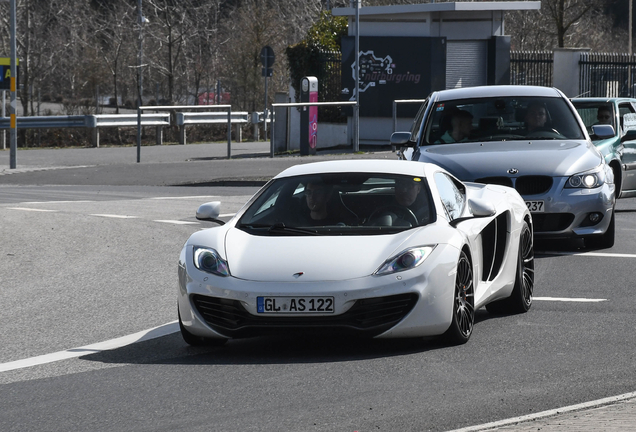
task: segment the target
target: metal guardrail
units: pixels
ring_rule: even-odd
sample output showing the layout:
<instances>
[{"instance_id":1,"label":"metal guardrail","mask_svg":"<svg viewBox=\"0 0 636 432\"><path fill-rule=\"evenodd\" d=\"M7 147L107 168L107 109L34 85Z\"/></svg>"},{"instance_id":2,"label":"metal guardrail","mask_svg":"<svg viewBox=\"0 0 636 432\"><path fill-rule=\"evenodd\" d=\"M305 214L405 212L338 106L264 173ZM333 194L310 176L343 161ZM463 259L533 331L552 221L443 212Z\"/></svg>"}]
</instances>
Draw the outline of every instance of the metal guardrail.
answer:
<instances>
[{"instance_id":1,"label":"metal guardrail","mask_svg":"<svg viewBox=\"0 0 636 432\"><path fill-rule=\"evenodd\" d=\"M242 139L242 134L241 125L249 123L250 119L250 114L247 112L230 112L228 121L228 112L206 112L202 113L184 112L176 112L176 125L179 126L179 144L186 144L186 125L207 124L219 124L230 123L236 125L236 139L239 143Z\"/></svg>"},{"instance_id":2,"label":"metal guardrail","mask_svg":"<svg viewBox=\"0 0 636 432\"><path fill-rule=\"evenodd\" d=\"M88 116L79 115L75 116L36 116L16 117L16 125L18 129L37 128L82 128L91 127L87 118ZM0 117L0 129L10 129L10 117Z\"/></svg>"},{"instance_id":3,"label":"metal guardrail","mask_svg":"<svg viewBox=\"0 0 636 432\"><path fill-rule=\"evenodd\" d=\"M192 124L210 124L227 123L227 113L225 112L186 113L184 112L178 112L176 115L176 124L180 126ZM231 112L230 117L231 123L237 123L241 124L249 122L250 117L248 112Z\"/></svg>"},{"instance_id":4,"label":"metal guardrail","mask_svg":"<svg viewBox=\"0 0 636 432\"><path fill-rule=\"evenodd\" d=\"M89 127L116 127L137 126L137 114L101 114L99 115L89 115ZM153 114L142 114L142 126L170 126L170 114L164 113L155 113Z\"/></svg>"},{"instance_id":5,"label":"metal guardrail","mask_svg":"<svg viewBox=\"0 0 636 432\"><path fill-rule=\"evenodd\" d=\"M99 115L91 115L87 116L87 127L93 128L93 147L99 147L100 136L99 127L132 127L138 125L138 118L137 114L101 114ZM141 114L141 126L155 126L157 129L156 138L157 136L157 145L163 144L163 127L170 126L170 113L155 113L151 114Z\"/></svg>"},{"instance_id":6,"label":"metal guardrail","mask_svg":"<svg viewBox=\"0 0 636 432\"><path fill-rule=\"evenodd\" d=\"M141 139L141 112L146 111L167 111L172 112L178 110L202 110L227 109L225 113L227 121L227 158L231 159L231 105L183 105L181 106L142 106L138 107L137 142L137 162L140 163ZM183 142L185 145L185 138Z\"/></svg>"}]
</instances>

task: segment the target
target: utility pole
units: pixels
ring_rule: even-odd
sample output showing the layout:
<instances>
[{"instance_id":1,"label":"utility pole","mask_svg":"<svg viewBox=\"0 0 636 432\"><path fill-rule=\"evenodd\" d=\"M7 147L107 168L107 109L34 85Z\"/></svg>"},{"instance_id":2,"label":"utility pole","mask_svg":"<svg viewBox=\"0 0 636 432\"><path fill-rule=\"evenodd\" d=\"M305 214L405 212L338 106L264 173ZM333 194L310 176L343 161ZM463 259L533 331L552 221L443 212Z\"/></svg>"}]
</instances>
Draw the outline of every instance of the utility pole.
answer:
<instances>
[{"instance_id":1,"label":"utility pole","mask_svg":"<svg viewBox=\"0 0 636 432\"><path fill-rule=\"evenodd\" d=\"M632 26L633 20L632 16L633 8L633 0L629 0L629 18L628 22L629 32L629 40L628 44L629 56L628 62L631 64L633 51L632 46L632 33L633 29ZM631 65L628 68L628 96L633 98L632 79L632 69Z\"/></svg>"},{"instance_id":2,"label":"utility pole","mask_svg":"<svg viewBox=\"0 0 636 432\"><path fill-rule=\"evenodd\" d=\"M16 116L17 110L16 85L17 71L16 29L16 0L10 0L10 38L11 52L10 67L11 71L10 84L10 159L10 169L16 169L17 165L17 120Z\"/></svg>"},{"instance_id":3,"label":"utility pole","mask_svg":"<svg viewBox=\"0 0 636 432\"><path fill-rule=\"evenodd\" d=\"M355 40L354 59L356 67L355 70L355 101L356 103L353 108L353 152L359 152L359 120L360 98L359 94L360 84L360 71L359 58L360 60L359 51L359 36L360 28L359 23L360 19L359 15L360 3L361 0L351 0L351 4L355 7Z\"/></svg>"}]
</instances>

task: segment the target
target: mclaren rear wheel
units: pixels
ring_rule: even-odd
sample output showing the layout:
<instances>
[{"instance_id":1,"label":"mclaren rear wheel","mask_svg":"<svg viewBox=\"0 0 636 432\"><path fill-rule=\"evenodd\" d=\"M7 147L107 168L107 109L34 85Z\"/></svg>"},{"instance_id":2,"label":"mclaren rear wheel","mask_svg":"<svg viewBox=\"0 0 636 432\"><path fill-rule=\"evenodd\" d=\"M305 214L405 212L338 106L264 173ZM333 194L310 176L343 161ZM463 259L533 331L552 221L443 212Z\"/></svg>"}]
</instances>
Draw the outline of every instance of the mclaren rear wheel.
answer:
<instances>
[{"instance_id":1,"label":"mclaren rear wheel","mask_svg":"<svg viewBox=\"0 0 636 432\"><path fill-rule=\"evenodd\" d=\"M508 314L525 313L530 309L533 300L534 280L534 259L533 236L527 222L524 222L521 232L518 252L517 269L514 288L509 298L496 301L485 306L489 313L503 314Z\"/></svg>"},{"instance_id":2,"label":"mclaren rear wheel","mask_svg":"<svg viewBox=\"0 0 636 432\"><path fill-rule=\"evenodd\" d=\"M456 345L463 344L467 342L472 334L474 325L475 314L474 303L474 286L472 265L465 252L462 251L457 264L457 268L453 304L453 313L451 325L444 335L444 339L449 343Z\"/></svg>"}]
</instances>

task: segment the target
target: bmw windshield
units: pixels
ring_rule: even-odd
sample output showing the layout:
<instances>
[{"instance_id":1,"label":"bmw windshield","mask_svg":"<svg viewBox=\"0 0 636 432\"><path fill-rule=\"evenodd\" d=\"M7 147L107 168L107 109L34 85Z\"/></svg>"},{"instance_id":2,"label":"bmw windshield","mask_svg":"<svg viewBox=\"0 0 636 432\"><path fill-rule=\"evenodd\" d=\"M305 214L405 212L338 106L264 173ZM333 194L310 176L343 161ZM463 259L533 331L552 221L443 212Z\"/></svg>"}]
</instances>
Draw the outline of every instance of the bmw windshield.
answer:
<instances>
[{"instance_id":1,"label":"bmw windshield","mask_svg":"<svg viewBox=\"0 0 636 432\"><path fill-rule=\"evenodd\" d=\"M432 104L424 132L424 145L449 144L463 142L479 142L523 140L527 139L542 140L584 139L584 135L573 111L564 99L548 97L498 97L496 98L480 98L445 101Z\"/></svg>"}]
</instances>

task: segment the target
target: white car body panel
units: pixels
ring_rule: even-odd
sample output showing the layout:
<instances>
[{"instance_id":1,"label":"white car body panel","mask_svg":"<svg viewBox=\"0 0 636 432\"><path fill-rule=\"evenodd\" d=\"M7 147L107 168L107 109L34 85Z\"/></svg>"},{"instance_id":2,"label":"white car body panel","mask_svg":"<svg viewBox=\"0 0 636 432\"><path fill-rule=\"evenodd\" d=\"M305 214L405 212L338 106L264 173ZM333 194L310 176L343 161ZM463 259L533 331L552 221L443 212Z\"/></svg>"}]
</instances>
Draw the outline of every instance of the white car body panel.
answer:
<instances>
[{"instance_id":1,"label":"white car body panel","mask_svg":"<svg viewBox=\"0 0 636 432\"><path fill-rule=\"evenodd\" d=\"M312 316L336 317L347 312L360 300L412 293L417 295L417 303L397 324L373 337L415 337L442 334L450 325L452 321L454 285L458 259L463 248L470 251L475 283L475 309L493 301L510 296L515 283L520 233L524 221L531 221L529 212L517 192L507 187L466 183L467 198L487 200L497 212L491 217L469 217L454 227L449 224L439 196L433 193L432 198L438 211L436 222L392 234L376 235L280 236L254 235L237 227L241 212L224 225L200 231L190 237L180 254L178 302L181 322L190 334L210 338L226 338L234 336L210 325L197 309L192 299L196 296L240 303L241 307L257 320L265 315L257 313L257 297L311 297L330 296L334 298L334 314L318 313ZM431 190L435 190L434 172L445 172L435 165L400 161L337 161L299 165L286 170L274 178L292 177L309 173L372 172L403 174L425 177L429 182ZM506 248L497 277L485 281L481 275L489 271L481 251L484 246L481 235L483 229L501 214L508 214ZM435 246L430 255L418 267L385 275L374 274L385 261L410 247ZM230 276L220 277L194 267L193 249L196 245L212 248L228 263ZM276 317L299 317L294 313L279 313ZM257 193L246 207L258 197Z\"/></svg>"}]
</instances>

